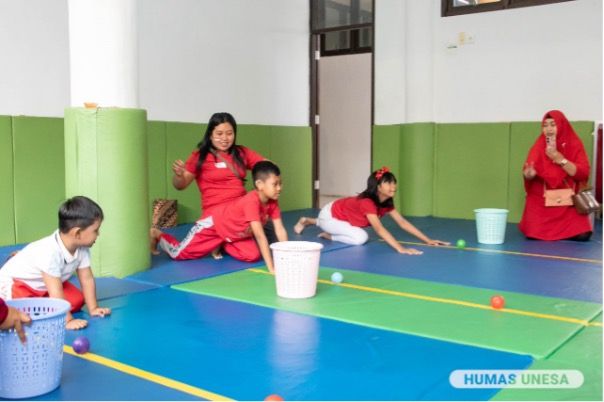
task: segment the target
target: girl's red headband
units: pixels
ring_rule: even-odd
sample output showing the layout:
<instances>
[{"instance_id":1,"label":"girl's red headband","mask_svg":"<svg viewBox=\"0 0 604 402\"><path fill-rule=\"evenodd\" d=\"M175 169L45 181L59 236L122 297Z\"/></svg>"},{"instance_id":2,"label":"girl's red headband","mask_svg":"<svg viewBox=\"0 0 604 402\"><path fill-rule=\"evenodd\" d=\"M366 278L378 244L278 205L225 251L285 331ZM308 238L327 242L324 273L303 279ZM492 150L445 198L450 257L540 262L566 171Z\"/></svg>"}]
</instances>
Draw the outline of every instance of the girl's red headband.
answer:
<instances>
[{"instance_id":1,"label":"girl's red headband","mask_svg":"<svg viewBox=\"0 0 604 402\"><path fill-rule=\"evenodd\" d=\"M376 171L375 176L378 181L382 178L384 174L390 172L389 168L385 166Z\"/></svg>"}]
</instances>

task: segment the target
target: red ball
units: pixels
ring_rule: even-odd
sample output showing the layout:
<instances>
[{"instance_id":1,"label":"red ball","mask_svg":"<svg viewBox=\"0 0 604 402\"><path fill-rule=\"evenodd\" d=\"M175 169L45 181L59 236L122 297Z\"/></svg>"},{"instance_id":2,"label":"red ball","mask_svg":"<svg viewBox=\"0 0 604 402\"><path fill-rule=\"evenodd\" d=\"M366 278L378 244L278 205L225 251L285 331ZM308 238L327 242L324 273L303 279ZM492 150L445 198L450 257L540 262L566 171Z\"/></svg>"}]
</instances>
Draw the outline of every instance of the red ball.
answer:
<instances>
[{"instance_id":1,"label":"red ball","mask_svg":"<svg viewBox=\"0 0 604 402\"><path fill-rule=\"evenodd\" d=\"M491 296L490 303L491 301L491 306L495 309L501 309L503 308L505 304L505 299L502 297L504 296L496 295L492 297Z\"/></svg>"},{"instance_id":2,"label":"red ball","mask_svg":"<svg viewBox=\"0 0 604 402\"><path fill-rule=\"evenodd\" d=\"M284 399L280 396L276 394L272 394L268 396L263 400L266 401L284 401Z\"/></svg>"}]
</instances>

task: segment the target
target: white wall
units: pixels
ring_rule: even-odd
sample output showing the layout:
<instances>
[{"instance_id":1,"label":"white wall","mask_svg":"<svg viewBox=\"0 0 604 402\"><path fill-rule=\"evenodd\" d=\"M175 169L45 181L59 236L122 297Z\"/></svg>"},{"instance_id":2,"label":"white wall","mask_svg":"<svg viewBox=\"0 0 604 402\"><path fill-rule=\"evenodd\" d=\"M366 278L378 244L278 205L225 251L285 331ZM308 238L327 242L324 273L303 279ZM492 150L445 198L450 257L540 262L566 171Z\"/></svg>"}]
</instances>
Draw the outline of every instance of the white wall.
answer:
<instances>
[{"instance_id":1,"label":"white wall","mask_svg":"<svg viewBox=\"0 0 604 402\"><path fill-rule=\"evenodd\" d=\"M374 17L374 105L374 124L397 124L407 121L406 112L406 23L405 18L408 1L392 0L381 0L375 4Z\"/></svg>"},{"instance_id":2,"label":"white wall","mask_svg":"<svg viewBox=\"0 0 604 402\"><path fill-rule=\"evenodd\" d=\"M138 0L139 16L139 105L147 110L149 119L194 122L206 122L214 111L230 111L240 123L307 126L309 113L309 13L307 0ZM0 0L0 114L62 117L70 99L68 9L66 0Z\"/></svg>"},{"instance_id":3,"label":"white wall","mask_svg":"<svg viewBox=\"0 0 604 402\"><path fill-rule=\"evenodd\" d=\"M145 0L140 2L139 25L140 106L148 110L149 119L197 122L206 122L214 111L229 111L242 123L297 125L308 126L309 103L309 13L307 0L230 0L211 1L189 0Z\"/></svg>"},{"instance_id":4,"label":"white wall","mask_svg":"<svg viewBox=\"0 0 604 402\"><path fill-rule=\"evenodd\" d=\"M58 117L63 116L65 107L69 105L69 68L67 0L0 0L0 115L25 115Z\"/></svg>"},{"instance_id":5,"label":"white wall","mask_svg":"<svg viewBox=\"0 0 604 402\"><path fill-rule=\"evenodd\" d=\"M548 5L444 18L440 17L440 0L407 0L403 13L394 0L376 2L376 74L384 74L376 82L376 124L391 124L422 121L459 122L538 120L549 109L561 109L572 120L602 120L602 0L579 0ZM474 43L450 49L450 45L456 45L460 31L474 37ZM405 93L404 110L400 109L400 93L394 94L390 82L398 89L402 79ZM387 42L391 36L394 42L400 43L398 53L393 52L392 43ZM399 65L399 74L388 66ZM401 24L406 27L401 37Z\"/></svg>"}]
</instances>

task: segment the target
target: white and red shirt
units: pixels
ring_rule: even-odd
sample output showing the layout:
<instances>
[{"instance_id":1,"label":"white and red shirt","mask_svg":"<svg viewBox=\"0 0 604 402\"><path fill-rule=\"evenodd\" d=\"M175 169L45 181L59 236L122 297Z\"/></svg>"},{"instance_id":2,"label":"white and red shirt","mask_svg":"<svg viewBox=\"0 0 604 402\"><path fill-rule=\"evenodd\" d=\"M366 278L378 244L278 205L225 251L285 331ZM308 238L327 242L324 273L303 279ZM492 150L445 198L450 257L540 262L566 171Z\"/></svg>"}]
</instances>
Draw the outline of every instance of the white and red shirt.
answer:
<instances>
[{"instance_id":1,"label":"white and red shirt","mask_svg":"<svg viewBox=\"0 0 604 402\"><path fill-rule=\"evenodd\" d=\"M386 208L378 207L370 198L359 198L356 196L339 199L333 202L331 209L332 216L339 220L345 221L356 227L364 227L371 226L366 216L369 214L374 214L381 218L381 217L394 209L393 207Z\"/></svg>"},{"instance_id":2,"label":"white and red shirt","mask_svg":"<svg viewBox=\"0 0 604 402\"><path fill-rule=\"evenodd\" d=\"M259 154L243 146L239 146L243 160L245 165L245 169L237 165L230 154L218 151L220 158L209 152L202 164L198 174L196 168L199 157L199 150L193 151L185 164L185 169L196 176L196 181L201 194L201 206L204 217L214 207L244 196L246 191L241 178L245 178L247 170L251 170L256 163L266 159ZM239 173L239 177L231 170L225 161L231 164Z\"/></svg>"},{"instance_id":3,"label":"white and red shirt","mask_svg":"<svg viewBox=\"0 0 604 402\"><path fill-rule=\"evenodd\" d=\"M77 248L73 255L66 249L57 230L51 235L29 244L8 260L0 270L0 289L3 289L2 283L6 284L16 280L22 281L34 290L47 291L42 273L58 278L63 282L67 281L77 269L90 267L90 252L88 247ZM0 298L10 299L12 294L0 294Z\"/></svg>"}]
</instances>

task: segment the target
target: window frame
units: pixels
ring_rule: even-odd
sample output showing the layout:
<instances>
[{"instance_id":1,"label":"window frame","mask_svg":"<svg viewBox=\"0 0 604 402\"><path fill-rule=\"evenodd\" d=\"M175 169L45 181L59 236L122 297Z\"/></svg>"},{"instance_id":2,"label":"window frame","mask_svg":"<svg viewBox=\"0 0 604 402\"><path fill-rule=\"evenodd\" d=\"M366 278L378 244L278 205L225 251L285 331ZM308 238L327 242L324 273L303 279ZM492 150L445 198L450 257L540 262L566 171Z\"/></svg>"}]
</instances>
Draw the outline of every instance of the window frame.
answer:
<instances>
[{"instance_id":1,"label":"window frame","mask_svg":"<svg viewBox=\"0 0 604 402\"><path fill-rule=\"evenodd\" d=\"M375 0L372 0L372 21L368 22L352 24L345 24L324 28L316 28L317 19L323 18L324 9L319 6L319 0L310 0L311 4L311 9L317 11L316 15L311 11L311 34L320 35L320 45L319 50L321 56L333 56L363 53L372 53L373 47ZM334 32L344 32L349 31L349 47L344 49L330 50L325 50L325 35ZM360 31L367 28L371 30L372 39L370 46L360 46ZM351 6L352 20L357 20L360 9L360 0L351 0Z\"/></svg>"},{"instance_id":2,"label":"window frame","mask_svg":"<svg viewBox=\"0 0 604 402\"><path fill-rule=\"evenodd\" d=\"M472 5L457 7L453 6L453 0L441 0L441 17L446 17L470 14L494 11L517 8L526 7L546 5L564 2L575 1L573 0L505 0L495 3L488 3L476 5Z\"/></svg>"},{"instance_id":3,"label":"window frame","mask_svg":"<svg viewBox=\"0 0 604 402\"><path fill-rule=\"evenodd\" d=\"M360 46L360 30L364 28L370 28L373 36L373 24L368 23L366 24L358 24L354 26L330 28L322 30L318 33L321 37L320 44L320 52L321 56L334 56L350 54L371 53L373 46ZM335 50L325 50L325 34L332 32L345 32L348 31L350 36L350 43L348 48Z\"/></svg>"}]
</instances>

